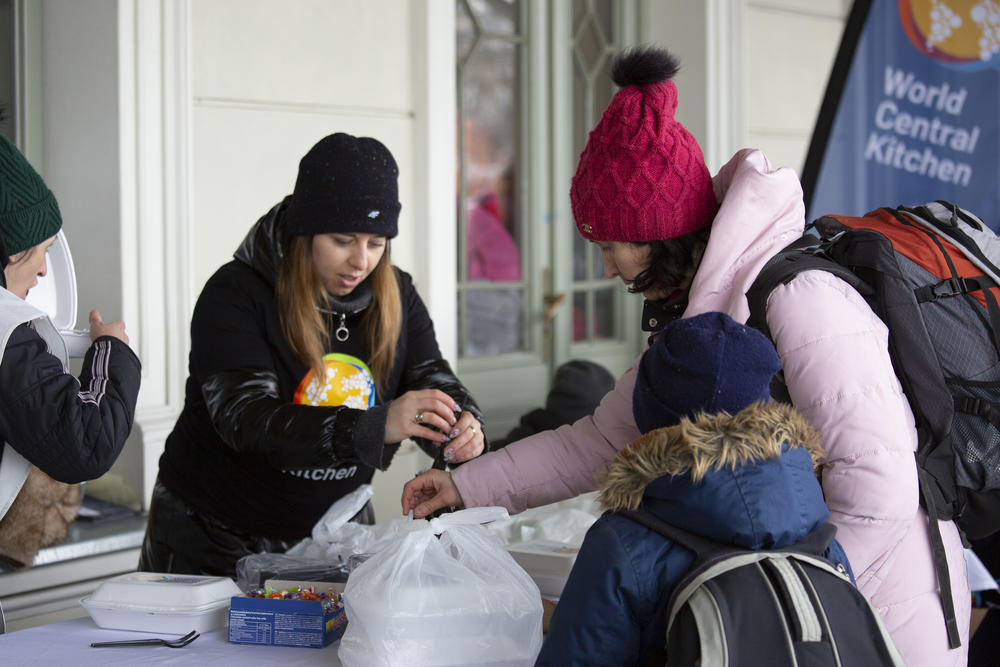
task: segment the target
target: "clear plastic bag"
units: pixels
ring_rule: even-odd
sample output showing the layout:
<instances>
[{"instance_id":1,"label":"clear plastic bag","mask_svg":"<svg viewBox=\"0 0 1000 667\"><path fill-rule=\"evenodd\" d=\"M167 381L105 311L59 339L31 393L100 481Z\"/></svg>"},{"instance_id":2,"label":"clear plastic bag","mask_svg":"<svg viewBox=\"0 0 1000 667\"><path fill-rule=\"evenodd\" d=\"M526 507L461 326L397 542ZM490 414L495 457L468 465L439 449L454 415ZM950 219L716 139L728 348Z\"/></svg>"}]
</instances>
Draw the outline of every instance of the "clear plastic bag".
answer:
<instances>
[{"instance_id":1,"label":"clear plastic bag","mask_svg":"<svg viewBox=\"0 0 1000 667\"><path fill-rule=\"evenodd\" d=\"M264 581L271 578L333 582L346 582L349 571L347 559L354 554L373 551L394 532L393 522L372 526L349 522L363 508L373 495L373 486L365 484L336 501L313 526L311 538L305 538L284 553L261 553L244 556L236 564L237 584L243 591L263 585Z\"/></svg>"},{"instance_id":2,"label":"clear plastic bag","mask_svg":"<svg viewBox=\"0 0 1000 667\"><path fill-rule=\"evenodd\" d=\"M501 542L479 523L507 517L504 508L475 508L444 515L430 521L412 521L403 526L393 542L351 571L344 594L348 626L337 653L344 667L482 665L512 667L533 664L542 643L542 604L538 587L502 546Z\"/></svg>"},{"instance_id":3,"label":"clear plastic bag","mask_svg":"<svg viewBox=\"0 0 1000 667\"><path fill-rule=\"evenodd\" d=\"M236 582L240 590L245 591L262 586L268 579L296 580L329 582L346 582L349 574L348 566L344 563L320 558L306 558L279 553L263 552L242 557L236 562Z\"/></svg>"}]
</instances>

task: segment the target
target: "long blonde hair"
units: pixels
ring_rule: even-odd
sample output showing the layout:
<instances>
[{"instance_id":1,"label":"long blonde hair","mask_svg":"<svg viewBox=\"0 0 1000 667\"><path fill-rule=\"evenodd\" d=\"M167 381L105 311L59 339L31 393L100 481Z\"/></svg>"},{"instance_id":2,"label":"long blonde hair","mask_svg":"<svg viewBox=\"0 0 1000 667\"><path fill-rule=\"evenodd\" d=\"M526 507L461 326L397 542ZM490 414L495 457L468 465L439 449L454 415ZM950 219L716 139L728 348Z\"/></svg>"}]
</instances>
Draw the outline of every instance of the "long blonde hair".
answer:
<instances>
[{"instance_id":1,"label":"long blonde hair","mask_svg":"<svg viewBox=\"0 0 1000 667\"><path fill-rule=\"evenodd\" d=\"M323 373L323 356L330 343L330 328L320 308L327 306L327 294L312 267L312 236L295 236L289 241L279 266L276 291L282 333L293 351L302 362L319 374ZM362 324L370 355L368 363L379 391L383 391L395 361L396 348L402 328L402 307L399 286L390 258L390 248L387 240L384 254L370 275L373 293L372 300L363 317Z\"/></svg>"}]
</instances>

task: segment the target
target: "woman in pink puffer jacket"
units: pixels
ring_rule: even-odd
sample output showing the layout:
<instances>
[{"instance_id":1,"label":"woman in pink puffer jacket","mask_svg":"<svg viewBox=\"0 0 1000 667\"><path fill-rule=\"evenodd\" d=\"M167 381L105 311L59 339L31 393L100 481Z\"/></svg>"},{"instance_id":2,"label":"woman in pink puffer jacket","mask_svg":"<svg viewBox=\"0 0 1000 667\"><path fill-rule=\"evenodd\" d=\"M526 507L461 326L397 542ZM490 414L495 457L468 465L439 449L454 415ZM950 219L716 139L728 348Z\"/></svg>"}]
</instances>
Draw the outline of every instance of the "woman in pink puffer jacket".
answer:
<instances>
[{"instance_id":1,"label":"woman in pink puffer jacket","mask_svg":"<svg viewBox=\"0 0 1000 667\"><path fill-rule=\"evenodd\" d=\"M886 328L856 291L831 274L812 270L773 290L766 313L794 405L820 431L826 455L820 474L825 498L861 590L877 608L907 665L963 665L966 661L970 603L961 539L953 522L940 522L963 647L949 649L928 534L928 517L919 504L915 458L916 438L914 419L889 359ZM682 308L685 316L719 310L744 323L749 314L745 293L768 259L804 232L804 210L800 185L792 169L772 170L760 151L741 150L711 180L696 141L673 117L676 106L675 61L664 51L649 49L630 52L617 59L612 76L620 87L582 152L570 194L579 234L601 247L607 277L619 277L647 299L643 327L656 333L670 312ZM592 416L556 430L538 434L466 464L453 473L430 471L406 484L402 508L423 517L440 507L502 505L513 513L596 489L597 478L621 449L639 436L632 414L635 366L623 375Z\"/></svg>"}]
</instances>

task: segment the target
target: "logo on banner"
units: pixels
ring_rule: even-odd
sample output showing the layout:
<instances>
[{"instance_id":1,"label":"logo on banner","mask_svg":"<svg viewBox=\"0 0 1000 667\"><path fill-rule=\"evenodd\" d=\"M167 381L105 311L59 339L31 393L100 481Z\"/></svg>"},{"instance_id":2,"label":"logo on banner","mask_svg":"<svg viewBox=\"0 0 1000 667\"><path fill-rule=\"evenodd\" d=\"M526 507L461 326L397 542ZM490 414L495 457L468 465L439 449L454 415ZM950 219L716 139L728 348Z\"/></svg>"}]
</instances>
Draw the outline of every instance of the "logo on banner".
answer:
<instances>
[{"instance_id":1,"label":"logo on banner","mask_svg":"<svg viewBox=\"0 0 1000 667\"><path fill-rule=\"evenodd\" d=\"M991 67L1000 69L1000 0L953 1L935 0L900 0L899 13L902 28L912 44L921 52L944 65L962 69L975 70Z\"/></svg>"}]
</instances>

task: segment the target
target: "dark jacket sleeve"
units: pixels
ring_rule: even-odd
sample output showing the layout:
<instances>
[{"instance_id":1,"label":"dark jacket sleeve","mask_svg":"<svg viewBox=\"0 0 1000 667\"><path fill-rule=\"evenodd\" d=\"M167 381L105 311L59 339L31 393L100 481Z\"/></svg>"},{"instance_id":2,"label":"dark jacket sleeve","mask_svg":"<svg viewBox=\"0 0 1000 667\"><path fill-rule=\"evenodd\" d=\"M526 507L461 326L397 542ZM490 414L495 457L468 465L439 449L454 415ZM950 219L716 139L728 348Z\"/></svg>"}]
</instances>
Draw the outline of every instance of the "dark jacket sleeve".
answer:
<instances>
[{"instance_id":1,"label":"dark jacket sleeve","mask_svg":"<svg viewBox=\"0 0 1000 667\"><path fill-rule=\"evenodd\" d=\"M490 449L483 413L467 389L457 378L447 361L442 358L430 316L422 300L406 274L402 274L400 285L407 303L407 353L404 370L397 394L401 395L411 390L430 389L439 389L453 398L462 410L470 412L482 425L485 444L484 453ZM428 456L436 458L440 448L437 444L422 438L413 439Z\"/></svg>"},{"instance_id":2,"label":"dark jacket sleeve","mask_svg":"<svg viewBox=\"0 0 1000 667\"><path fill-rule=\"evenodd\" d=\"M384 469L382 441L387 410L387 405L376 406L364 411L344 406L316 406L298 405L280 399L276 373L269 369L247 369L218 372L208 377L202 385L202 391L213 426L223 441L235 450L262 458L275 468L294 469L331 465L350 460L360 460L369 465ZM381 423L381 431L375 434L364 432L377 429ZM359 424L361 416L367 417L368 424Z\"/></svg>"},{"instance_id":3,"label":"dark jacket sleeve","mask_svg":"<svg viewBox=\"0 0 1000 667\"><path fill-rule=\"evenodd\" d=\"M196 369L201 390L213 428L224 443L237 452L257 457L278 469L297 469L333 465L348 461L360 461L369 465L384 468L384 431L387 406L376 406L366 411L344 406L319 406L297 405L281 396L275 360L275 340L283 340L279 331L269 331L264 307L250 292L259 288L258 299L271 298L270 292L264 297L263 287L237 284L253 280L241 274L216 274L205 287L196 305L192 320L191 369Z\"/></svg>"},{"instance_id":4,"label":"dark jacket sleeve","mask_svg":"<svg viewBox=\"0 0 1000 667\"><path fill-rule=\"evenodd\" d=\"M79 379L64 371L61 362L47 350L46 344L30 326L26 324L16 328L11 335L0 362L0 433L21 455L52 478L65 483L76 483L98 477L107 471L118 457L131 430L140 382L141 368L139 360L127 344L111 336L101 337L93 343L85 356Z\"/></svg>"}]
</instances>

